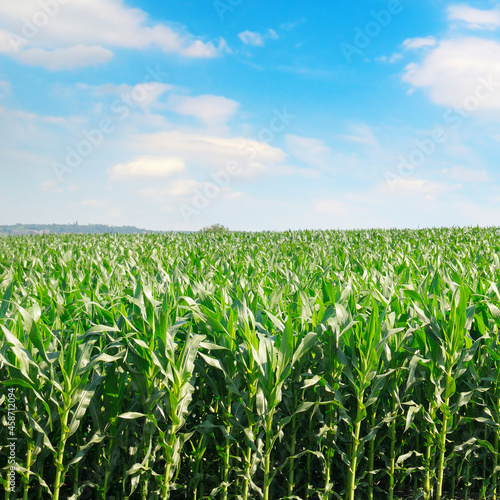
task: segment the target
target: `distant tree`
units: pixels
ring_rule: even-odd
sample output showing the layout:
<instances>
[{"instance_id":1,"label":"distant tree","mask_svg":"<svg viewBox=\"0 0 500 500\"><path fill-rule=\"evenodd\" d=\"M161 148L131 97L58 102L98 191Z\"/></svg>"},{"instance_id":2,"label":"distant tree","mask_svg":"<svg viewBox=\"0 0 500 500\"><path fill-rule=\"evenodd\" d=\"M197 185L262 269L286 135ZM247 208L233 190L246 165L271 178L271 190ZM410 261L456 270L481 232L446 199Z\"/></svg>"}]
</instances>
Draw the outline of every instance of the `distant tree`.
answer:
<instances>
[{"instance_id":1,"label":"distant tree","mask_svg":"<svg viewBox=\"0 0 500 500\"><path fill-rule=\"evenodd\" d=\"M221 224L214 224L212 225L201 229L201 232L208 233L227 233L230 231L229 228Z\"/></svg>"}]
</instances>

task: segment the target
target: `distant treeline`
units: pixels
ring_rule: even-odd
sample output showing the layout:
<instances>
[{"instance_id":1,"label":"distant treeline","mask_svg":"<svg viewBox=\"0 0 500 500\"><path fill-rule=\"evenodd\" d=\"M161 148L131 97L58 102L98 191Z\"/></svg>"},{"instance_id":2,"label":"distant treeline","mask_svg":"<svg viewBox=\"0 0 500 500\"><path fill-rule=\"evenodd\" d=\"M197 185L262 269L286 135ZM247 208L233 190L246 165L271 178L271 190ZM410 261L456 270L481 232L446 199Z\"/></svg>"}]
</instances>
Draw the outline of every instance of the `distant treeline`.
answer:
<instances>
[{"instance_id":1,"label":"distant treeline","mask_svg":"<svg viewBox=\"0 0 500 500\"><path fill-rule=\"evenodd\" d=\"M13 235L36 234L97 234L116 233L120 234L149 233L154 232L132 226L111 226L100 224L80 225L75 223L73 224L21 224L0 226L0 235Z\"/></svg>"}]
</instances>

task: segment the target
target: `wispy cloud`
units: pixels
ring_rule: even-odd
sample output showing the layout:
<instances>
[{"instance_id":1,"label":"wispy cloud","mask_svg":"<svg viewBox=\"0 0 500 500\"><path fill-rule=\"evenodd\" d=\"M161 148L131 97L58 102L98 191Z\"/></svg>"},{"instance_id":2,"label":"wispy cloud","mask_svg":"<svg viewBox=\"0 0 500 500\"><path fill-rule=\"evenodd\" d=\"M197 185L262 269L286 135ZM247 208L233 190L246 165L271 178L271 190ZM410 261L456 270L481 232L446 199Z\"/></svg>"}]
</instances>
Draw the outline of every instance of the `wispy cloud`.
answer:
<instances>
[{"instance_id":1,"label":"wispy cloud","mask_svg":"<svg viewBox=\"0 0 500 500\"><path fill-rule=\"evenodd\" d=\"M394 181L391 189L386 182L382 183L378 186L379 191L387 195L400 197L411 196L422 196L429 200L434 198L439 195L453 191L459 190L463 188L462 184L439 183L427 179L417 178L401 178Z\"/></svg>"},{"instance_id":2,"label":"wispy cloud","mask_svg":"<svg viewBox=\"0 0 500 500\"><path fill-rule=\"evenodd\" d=\"M465 23L468 28L482 30L494 30L500 27L500 9L496 8L491 10L483 10L464 5L454 5L449 7L448 12L449 18L452 20L461 21Z\"/></svg>"},{"instance_id":3,"label":"wispy cloud","mask_svg":"<svg viewBox=\"0 0 500 500\"><path fill-rule=\"evenodd\" d=\"M436 45L437 41L435 37L431 36L426 36L428 37L412 38L406 39L403 43L403 47L408 50L411 49L418 49L424 47L432 47Z\"/></svg>"},{"instance_id":4,"label":"wispy cloud","mask_svg":"<svg viewBox=\"0 0 500 500\"><path fill-rule=\"evenodd\" d=\"M395 53L390 56L381 56L376 59L377 61L382 62L386 62L392 64L402 59L403 57L403 55L399 53Z\"/></svg>"},{"instance_id":5,"label":"wispy cloud","mask_svg":"<svg viewBox=\"0 0 500 500\"><path fill-rule=\"evenodd\" d=\"M252 178L270 171L277 165L281 165L289 156L281 149L259 141L242 137L224 137L196 132L184 132L176 130L167 132L159 132L151 134L142 134L134 137L129 145L135 150L140 151L159 157L164 156L174 156L183 160L187 165L205 170L213 169L217 171L229 164L235 164L240 168L239 178Z\"/></svg>"},{"instance_id":6,"label":"wispy cloud","mask_svg":"<svg viewBox=\"0 0 500 500\"><path fill-rule=\"evenodd\" d=\"M46 69L54 71L64 69L68 70L92 66L109 62L113 57L113 52L100 46L96 46L76 45L68 48L61 48L50 51L42 48L35 48L22 51L17 55L17 59L22 62L29 65L40 66Z\"/></svg>"},{"instance_id":7,"label":"wispy cloud","mask_svg":"<svg viewBox=\"0 0 500 500\"><path fill-rule=\"evenodd\" d=\"M49 15L43 11L38 0L25 0L21 2L0 2L0 52L6 53L26 64L41 66L51 70L74 69L108 62L113 56L112 48L121 48L141 50L156 48L166 53L176 54L189 58L213 58L228 50L227 43L222 39L215 41L205 41L189 33L186 29L165 24L151 22L143 10L126 6L123 0L73 0L62 5L54 1L57 8ZM38 11L49 19L40 29L29 21ZM19 23L19 19L25 19L24 25Z\"/></svg>"},{"instance_id":8,"label":"wispy cloud","mask_svg":"<svg viewBox=\"0 0 500 500\"><path fill-rule=\"evenodd\" d=\"M363 123L359 124L355 124L351 126L352 133L349 135L339 136L344 140L352 142L356 142L374 146L378 145L378 142L372 130L368 125Z\"/></svg>"},{"instance_id":9,"label":"wispy cloud","mask_svg":"<svg viewBox=\"0 0 500 500\"><path fill-rule=\"evenodd\" d=\"M238 36L244 44L259 47L264 47L266 39L278 39L279 37L275 30L269 29L266 33L253 32L248 30L242 31Z\"/></svg>"},{"instance_id":10,"label":"wispy cloud","mask_svg":"<svg viewBox=\"0 0 500 500\"><path fill-rule=\"evenodd\" d=\"M169 177L176 173L183 171L185 168L185 164L181 159L174 157L141 157L127 164L119 164L109 169L109 175L111 180L121 180L129 178L156 178Z\"/></svg>"},{"instance_id":11,"label":"wispy cloud","mask_svg":"<svg viewBox=\"0 0 500 500\"><path fill-rule=\"evenodd\" d=\"M211 95L189 96L175 95L170 95L167 105L169 109L181 115L192 116L207 124L225 124L236 112L239 106L238 102L221 96Z\"/></svg>"},{"instance_id":12,"label":"wispy cloud","mask_svg":"<svg viewBox=\"0 0 500 500\"><path fill-rule=\"evenodd\" d=\"M321 139L306 137L290 134L285 136L288 151L297 159L307 165L322 168L332 167L332 161L333 153L330 147Z\"/></svg>"},{"instance_id":13,"label":"wispy cloud","mask_svg":"<svg viewBox=\"0 0 500 500\"><path fill-rule=\"evenodd\" d=\"M480 171L472 169L468 169L460 165L456 165L447 169L443 169L442 172L447 178L460 182L471 183L483 183L491 181L491 177L485 169Z\"/></svg>"}]
</instances>

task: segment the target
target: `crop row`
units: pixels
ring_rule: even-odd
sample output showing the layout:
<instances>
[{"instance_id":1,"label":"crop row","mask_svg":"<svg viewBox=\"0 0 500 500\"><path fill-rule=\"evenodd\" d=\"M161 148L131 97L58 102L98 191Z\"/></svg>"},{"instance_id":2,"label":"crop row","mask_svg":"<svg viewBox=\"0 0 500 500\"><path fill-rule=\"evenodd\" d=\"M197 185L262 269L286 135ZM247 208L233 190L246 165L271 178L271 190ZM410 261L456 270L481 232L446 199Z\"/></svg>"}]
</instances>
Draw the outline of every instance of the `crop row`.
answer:
<instances>
[{"instance_id":1,"label":"crop row","mask_svg":"<svg viewBox=\"0 0 500 500\"><path fill-rule=\"evenodd\" d=\"M500 366L500 229L458 228L415 231L381 231L197 234L176 235L19 237L0 239L0 370L2 421L7 431L0 445L2 481L9 498L11 449L15 449L15 498L197 499L293 499L496 498L499 494Z\"/></svg>"}]
</instances>

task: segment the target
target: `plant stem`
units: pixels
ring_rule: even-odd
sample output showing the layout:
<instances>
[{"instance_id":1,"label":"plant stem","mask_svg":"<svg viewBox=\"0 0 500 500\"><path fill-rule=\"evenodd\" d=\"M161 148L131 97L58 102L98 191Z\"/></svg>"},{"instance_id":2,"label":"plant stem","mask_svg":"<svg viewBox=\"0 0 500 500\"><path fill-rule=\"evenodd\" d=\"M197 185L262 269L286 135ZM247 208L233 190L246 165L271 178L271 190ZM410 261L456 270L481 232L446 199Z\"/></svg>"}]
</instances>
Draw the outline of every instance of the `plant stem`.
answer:
<instances>
[{"instance_id":1,"label":"plant stem","mask_svg":"<svg viewBox=\"0 0 500 500\"><path fill-rule=\"evenodd\" d=\"M265 450L264 465L264 491L263 489L264 497L263 495L264 500L269 500L270 478L269 479L270 468L270 464L271 448L270 444L272 428L272 422L273 412L269 412L266 423L266 430L265 428L266 436Z\"/></svg>"},{"instance_id":2,"label":"plant stem","mask_svg":"<svg viewBox=\"0 0 500 500\"><path fill-rule=\"evenodd\" d=\"M26 467L27 471L30 471L32 464L32 459L33 443L31 437L32 439L32 430L30 433L30 440L28 444L26 460ZM28 500L28 494L30 486L29 483L30 481L29 474L26 474L26 476L23 476L24 488L23 500Z\"/></svg>"},{"instance_id":3,"label":"plant stem","mask_svg":"<svg viewBox=\"0 0 500 500\"><path fill-rule=\"evenodd\" d=\"M446 438L448 427L448 417L443 413L443 420L440 434L439 443L439 447L440 451L439 455L438 476L437 483L436 496L436 500L441 500L442 494L443 480L445 460L446 446ZM448 407L449 403L449 398L446 398L444 402L444 406Z\"/></svg>"},{"instance_id":4,"label":"plant stem","mask_svg":"<svg viewBox=\"0 0 500 500\"><path fill-rule=\"evenodd\" d=\"M307 500L310 498L310 492L311 492L310 488L312 475L311 462L311 454L307 454L307 460L306 464L307 474L307 480L305 498ZM313 424L313 418L314 412L309 419L308 432L308 436L310 436L312 432ZM330 474L329 470L327 474Z\"/></svg>"},{"instance_id":5,"label":"plant stem","mask_svg":"<svg viewBox=\"0 0 500 500\"><path fill-rule=\"evenodd\" d=\"M102 490L102 500L105 500L107 492L110 473L110 466L112 450L112 441L110 440L108 447L107 453L105 459L105 473L104 482Z\"/></svg>"},{"instance_id":6,"label":"plant stem","mask_svg":"<svg viewBox=\"0 0 500 500\"><path fill-rule=\"evenodd\" d=\"M67 426L69 411L65 409L63 412L61 419L61 435L55 463L56 470L54 486L54 500L59 500L61 483L65 479L63 474L64 468L63 464L64 460L64 454L67 437Z\"/></svg>"},{"instance_id":7,"label":"plant stem","mask_svg":"<svg viewBox=\"0 0 500 500\"><path fill-rule=\"evenodd\" d=\"M146 477L142 480L142 484L141 493L142 500L147 500L148 494L148 478ZM145 462L144 466L148 469L149 463L149 457ZM166 496L163 496L164 500L168 499L168 489L166 489ZM169 465L167 467L170 469Z\"/></svg>"},{"instance_id":8,"label":"plant stem","mask_svg":"<svg viewBox=\"0 0 500 500\"><path fill-rule=\"evenodd\" d=\"M348 475L348 479L347 496L348 500L355 500L356 476L357 460L359 441L360 430L361 426L362 408L363 392L357 397L357 412L356 421L351 452L349 473Z\"/></svg>"},{"instance_id":9,"label":"plant stem","mask_svg":"<svg viewBox=\"0 0 500 500\"><path fill-rule=\"evenodd\" d=\"M373 487L374 481L374 476L373 472L374 468L375 443L375 436L369 441L368 460L368 494L369 500L373 500L374 496L374 491ZM371 427L370 431L375 427L376 421L376 412L374 409L372 412L370 425Z\"/></svg>"},{"instance_id":10,"label":"plant stem","mask_svg":"<svg viewBox=\"0 0 500 500\"><path fill-rule=\"evenodd\" d=\"M394 496L395 478L395 454L396 432L396 415L393 413L393 416L394 417L391 423L390 444L390 460L389 485L388 500L393 500ZM393 412L397 411L395 409L395 403L394 405Z\"/></svg>"},{"instance_id":11,"label":"plant stem","mask_svg":"<svg viewBox=\"0 0 500 500\"><path fill-rule=\"evenodd\" d=\"M223 482L222 495L221 500L228 500L228 486L229 482L231 461L230 460L230 453L231 443L229 438L231 431L231 425L230 423L226 425L226 431L225 446L224 459ZM231 397L228 404L228 412L231 416Z\"/></svg>"},{"instance_id":12,"label":"plant stem","mask_svg":"<svg viewBox=\"0 0 500 500\"><path fill-rule=\"evenodd\" d=\"M251 446L248 446L246 452L245 474L243 485L243 493L244 491L243 498L245 499L249 498L248 493L249 495L249 479L251 467L251 463L252 451L250 447Z\"/></svg>"},{"instance_id":13,"label":"plant stem","mask_svg":"<svg viewBox=\"0 0 500 500\"><path fill-rule=\"evenodd\" d=\"M331 500L331 474L333 462L334 454L335 452L333 447L328 447L325 452L325 493L324 500ZM332 426L336 414L336 410L332 411L332 407L329 405L327 412L328 434L333 434L332 430Z\"/></svg>"},{"instance_id":14,"label":"plant stem","mask_svg":"<svg viewBox=\"0 0 500 500\"><path fill-rule=\"evenodd\" d=\"M431 490L430 472L431 464L431 459L432 447L429 442L426 447L425 467L425 471L424 494L424 500L430 500Z\"/></svg>"},{"instance_id":15,"label":"plant stem","mask_svg":"<svg viewBox=\"0 0 500 500\"><path fill-rule=\"evenodd\" d=\"M162 498L164 500L168 500L169 496L170 486L170 481L172 462L172 458L168 452L167 452L165 457L166 461ZM174 427L170 430L169 449L173 449L174 448L176 436Z\"/></svg>"},{"instance_id":16,"label":"plant stem","mask_svg":"<svg viewBox=\"0 0 500 500\"><path fill-rule=\"evenodd\" d=\"M483 485L482 483L481 488L480 497L481 499L486 498L486 494L487 486L486 479L487 478L483 477ZM487 469L487 464L486 453L483 459L483 474ZM484 440L488 442L488 428L489 427L485 426L484 436Z\"/></svg>"}]
</instances>

